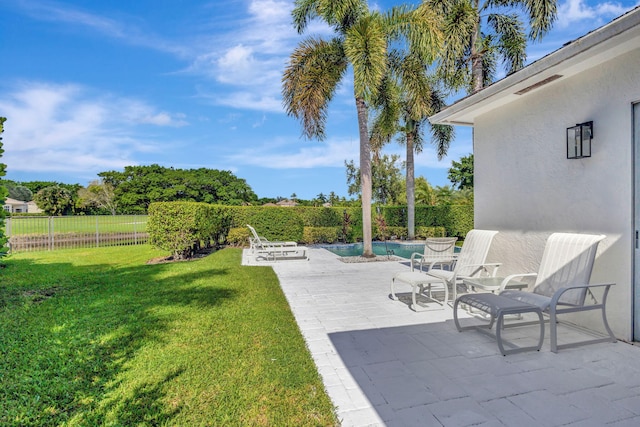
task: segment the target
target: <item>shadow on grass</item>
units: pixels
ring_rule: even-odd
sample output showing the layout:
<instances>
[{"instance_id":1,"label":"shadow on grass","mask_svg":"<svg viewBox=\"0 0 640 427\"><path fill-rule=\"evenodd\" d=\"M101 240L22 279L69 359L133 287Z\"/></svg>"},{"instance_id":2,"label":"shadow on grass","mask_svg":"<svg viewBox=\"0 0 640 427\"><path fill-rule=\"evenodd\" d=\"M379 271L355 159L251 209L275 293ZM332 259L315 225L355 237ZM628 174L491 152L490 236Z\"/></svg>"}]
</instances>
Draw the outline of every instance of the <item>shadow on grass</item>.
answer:
<instances>
[{"instance_id":1,"label":"shadow on grass","mask_svg":"<svg viewBox=\"0 0 640 427\"><path fill-rule=\"evenodd\" d=\"M163 380L152 383L148 383L135 387L133 391L124 399L109 403L99 412L93 417L87 417L86 421L92 425L108 425L106 424L127 426L138 425L167 425L181 410L180 405L169 409L163 401L165 394L163 388L182 373L185 369L179 369L167 375ZM114 417L107 417L106 413L115 413Z\"/></svg>"},{"instance_id":2,"label":"shadow on grass","mask_svg":"<svg viewBox=\"0 0 640 427\"><path fill-rule=\"evenodd\" d=\"M102 424L115 419L118 425L147 424L151 425L166 424L181 411L180 405L169 405L165 400L165 386L183 373L179 366L162 378L135 386L109 403L124 381L121 375L131 368L128 364L143 347L161 344L170 334L174 323L193 311L218 307L237 297L237 290L225 285L232 266L213 262L120 266L106 263L79 266L63 262L40 264L28 259L11 259L4 270L0 290L0 372L6 372L0 376L0 425L19 425Z\"/></svg>"}]
</instances>

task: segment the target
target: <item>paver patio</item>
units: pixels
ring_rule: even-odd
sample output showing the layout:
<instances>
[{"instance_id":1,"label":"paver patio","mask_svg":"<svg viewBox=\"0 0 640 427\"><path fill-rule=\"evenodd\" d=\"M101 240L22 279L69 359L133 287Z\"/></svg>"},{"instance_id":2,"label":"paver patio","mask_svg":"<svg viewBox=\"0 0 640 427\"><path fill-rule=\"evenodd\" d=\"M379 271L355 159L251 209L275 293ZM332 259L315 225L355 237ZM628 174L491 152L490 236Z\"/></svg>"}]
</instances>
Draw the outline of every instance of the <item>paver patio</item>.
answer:
<instances>
[{"instance_id":1,"label":"paver patio","mask_svg":"<svg viewBox=\"0 0 640 427\"><path fill-rule=\"evenodd\" d=\"M287 261L259 264L273 266L338 414L343 426L561 426L636 426L640 425L640 348L623 342L598 344L564 350L557 354L549 352L548 335L541 350L502 357L493 338L474 331L458 333L453 323L451 308L425 312L412 312L407 304L389 299L389 285L394 273L410 268L406 262L343 263L333 254L323 249L310 249L310 261ZM538 331L524 328L509 329L509 339L532 339ZM571 329L562 329L561 341L581 332Z\"/></svg>"}]
</instances>

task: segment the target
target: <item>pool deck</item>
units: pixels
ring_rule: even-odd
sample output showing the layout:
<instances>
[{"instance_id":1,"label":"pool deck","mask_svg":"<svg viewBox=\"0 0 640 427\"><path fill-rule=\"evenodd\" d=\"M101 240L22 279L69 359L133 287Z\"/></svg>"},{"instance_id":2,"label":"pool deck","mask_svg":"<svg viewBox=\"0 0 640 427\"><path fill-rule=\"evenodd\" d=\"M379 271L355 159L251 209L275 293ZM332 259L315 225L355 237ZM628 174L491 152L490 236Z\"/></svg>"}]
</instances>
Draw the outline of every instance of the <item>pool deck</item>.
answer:
<instances>
[{"instance_id":1,"label":"pool deck","mask_svg":"<svg viewBox=\"0 0 640 427\"><path fill-rule=\"evenodd\" d=\"M406 302L389 300L389 284L395 273L408 270L408 262L343 263L333 254L323 249L310 249L310 259L306 261L253 262L244 255L243 265L271 265L279 278L283 290L343 426L581 426L640 426L640 348L623 342L596 344L561 351L556 354L549 352L548 327L542 351L500 356L495 340L476 331L457 332L453 323L451 306L441 310L418 312L411 311ZM506 337L525 344L537 333L535 327L509 329ZM584 335L580 331L560 326L560 342Z\"/></svg>"}]
</instances>

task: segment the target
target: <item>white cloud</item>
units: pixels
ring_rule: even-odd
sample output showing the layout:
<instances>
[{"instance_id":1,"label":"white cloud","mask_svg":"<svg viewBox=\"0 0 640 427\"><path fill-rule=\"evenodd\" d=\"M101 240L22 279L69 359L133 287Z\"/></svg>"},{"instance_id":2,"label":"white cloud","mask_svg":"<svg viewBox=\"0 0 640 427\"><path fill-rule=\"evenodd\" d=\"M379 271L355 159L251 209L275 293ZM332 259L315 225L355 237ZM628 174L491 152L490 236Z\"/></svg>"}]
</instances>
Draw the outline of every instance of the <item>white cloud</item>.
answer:
<instances>
[{"instance_id":1,"label":"white cloud","mask_svg":"<svg viewBox=\"0 0 640 427\"><path fill-rule=\"evenodd\" d=\"M50 171L80 173L90 172L94 173L137 163L134 159L136 153L156 151L156 141L137 137L136 127L142 125L165 126L182 126L186 124L184 115L158 111L141 101L93 93L87 88L77 85L59 85L29 82L18 86L13 91L0 96L0 110L7 120L3 142L5 151L3 158L10 171Z\"/></svg>"},{"instance_id":2,"label":"white cloud","mask_svg":"<svg viewBox=\"0 0 640 427\"><path fill-rule=\"evenodd\" d=\"M263 114L261 119L253 123L252 128L256 128L261 127L266 123L267 119L266 114Z\"/></svg>"},{"instance_id":3,"label":"white cloud","mask_svg":"<svg viewBox=\"0 0 640 427\"><path fill-rule=\"evenodd\" d=\"M297 140L291 143L279 140L273 140L260 146L254 146L228 158L231 163L257 166L275 169L301 168L305 169L319 167L344 167L344 160L359 159L359 143L358 138L352 139L330 139L322 142Z\"/></svg>"},{"instance_id":4,"label":"white cloud","mask_svg":"<svg viewBox=\"0 0 640 427\"><path fill-rule=\"evenodd\" d=\"M233 92L225 95L219 93L213 94L203 94L200 96L209 99L213 104L227 106L239 109L244 109L279 113L283 112L281 97L268 93L263 93L257 90L252 92L244 91Z\"/></svg>"},{"instance_id":5,"label":"white cloud","mask_svg":"<svg viewBox=\"0 0 640 427\"><path fill-rule=\"evenodd\" d=\"M589 5L583 0L568 0L558 5L558 19L557 24L559 28L565 28L574 23L588 20L592 25L594 20L600 25L608 20L616 17L626 12L630 7L617 2L607 2L599 3L594 6Z\"/></svg>"},{"instance_id":6,"label":"white cloud","mask_svg":"<svg viewBox=\"0 0 640 427\"><path fill-rule=\"evenodd\" d=\"M291 11L293 7L293 1L263 0L253 0L248 3L247 13L249 17L235 22L232 34L218 35L203 48L202 52L192 63L187 71L205 75L226 86L235 87L247 87L251 94L242 89L233 89L233 93L221 96L218 87L210 89L211 93L204 95L217 104L241 109L260 110L283 113L280 91L282 75L290 54L303 36L298 35L292 25ZM328 34L328 26L315 21L309 24L308 34Z\"/></svg>"}]
</instances>

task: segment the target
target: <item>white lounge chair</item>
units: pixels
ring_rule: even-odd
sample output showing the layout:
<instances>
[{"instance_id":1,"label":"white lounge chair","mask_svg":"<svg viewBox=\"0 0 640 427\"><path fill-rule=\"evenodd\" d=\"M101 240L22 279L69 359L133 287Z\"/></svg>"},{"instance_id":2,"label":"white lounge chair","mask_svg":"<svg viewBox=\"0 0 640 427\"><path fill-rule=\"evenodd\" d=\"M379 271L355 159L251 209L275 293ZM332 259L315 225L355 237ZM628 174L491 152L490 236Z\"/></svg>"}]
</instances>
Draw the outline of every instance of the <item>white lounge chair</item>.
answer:
<instances>
[{"instance_id":1,"label":"white lounge chair","mask_svg":"<svg viewBox=\"0 0 640 427\"><path fill-rule=\"evenodd\" d=\"M514 274L509 276L502 282L500 296L526 303L536 306L549 315L551 351L555 353L560 349L587 344L603 342L616 342L616 338L609 326L606 315L606 304L608 293L613 283L599 284L589 284L591 274L598 244L605 236L601 235L573 234L569 233L554 233L547 240L539 268L537 273ZM558 314L586 311L600 309L607 337L560 345L557 344L557 318ZM532 292L505 289L509 281L520 277L536 277L535 285ZM600 303L591 289L602 288ZM590 298L586 299L588 293Z\"/></svg>"},{"instance_id":2,"label":"white lounge chair","mask_svg":"<svg viewBox=\"0 0 640 427\"><path fill-rule=\"evenodd\" d=\"M391 283L391 299L398 300L395 291L395 282L402 282L408 284L412 287L412 308L418 312L418 307L417 296L422 295L433 301L439 302L432 295L433 290L444 291L443 309L449 298L449 286L453 287L454 301L457 294L457 288L464 278L486 276L494 277L500 264L496 263L485 263L486 259L493 237L499 232L490 230L471 230L467 234L460 252L454 262L452 270L433 269L426 273L419 271L402 272L395 275Z\"/></svg>"},{"instance_id":3,"label":"white lounge chair","mask_svg":"<svg viewBox=\"0 0 640 427\"><path fill-rule=\"evenodd\" d=\"M255 228L248 224L246 226L248 227L252 235L249 239L250 245L250 249L254 249L254 247L259 246L297 246L297 242L291 241L270 241L266 238L264 236L260 236L255 229Z\"/></svg>"},{"instance_id":4,"label":"white lounge chair","mask_svg":"<svg viewBox=\"0 0 640 427\"><path fill-rule=\"evenodd\" d=\"M411 256L411 270L413 271L415 267L419 267L420 271L424 271L424 269L431 270L437 266L441 268L446 266L450 269L456 257L455 250L455 244L458 239L455 237L447 237L443 238L427 238L425 241L424 253L413 253Z\"/></svg>"},{"instance_id":5,"label":"white lounge chair","mask_svg":"<svg viewBox=\"0 0 640 427\"><path fill-rule=\"evenodd\" d=\"M296 242L290 241L271 241L259 235L253 227L247 224L253 236L250 240L250 250L256 260L261 259L272 260L294 258L308 259L308 248L303 246L298 246Z\"/></svg>"}]
</instances>

